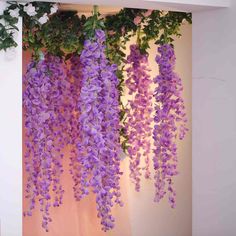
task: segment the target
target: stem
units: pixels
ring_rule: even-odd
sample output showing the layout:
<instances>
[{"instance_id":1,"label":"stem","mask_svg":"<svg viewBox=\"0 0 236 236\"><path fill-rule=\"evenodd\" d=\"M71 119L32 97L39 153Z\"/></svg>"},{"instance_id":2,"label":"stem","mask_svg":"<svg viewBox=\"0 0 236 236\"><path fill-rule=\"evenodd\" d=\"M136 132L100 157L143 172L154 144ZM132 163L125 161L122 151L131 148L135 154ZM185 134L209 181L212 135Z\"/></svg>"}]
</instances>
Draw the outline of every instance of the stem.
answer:
<instances>
[{"instance_id":1,"label":"stem","mask_svg":"<svg viewBox=\"0 0 236 236\"><path fill-rule=\"evenodd\" d=\"M93 15L97 16L98 14L98 5L94 5L93 8Z\"/></svg>"},{"instance_id":2,"label":"stem","mask_svg":"<svg viewBox=\"0 0 236 236\"><path fill-rule=\"evenodd\" d=\"M137 32L137 45L140 46L141 42L141 27L138 27Z\"/></svg>"},{"instance_id":3,"label":"stem","mask_svg":"<svg viewBox=\"0 0 236 236\"><path fill-rule=\"evenodd\" d=\"M167 44L168 42L167 34L167 30L165 28L164 33L164 43Z\"/></svg>"},{"instance_id":4,"label":"stem","mask_svg":"<svg viewBox=\"0 0 236 236\"><path fill-rule=\"evenodd\" d=\"M99 6L95 5L93 7L93 19L94 17L93 22L93 29L95 30L97 25L98 15L98 7Z\"/></svg>"}]
</instances>

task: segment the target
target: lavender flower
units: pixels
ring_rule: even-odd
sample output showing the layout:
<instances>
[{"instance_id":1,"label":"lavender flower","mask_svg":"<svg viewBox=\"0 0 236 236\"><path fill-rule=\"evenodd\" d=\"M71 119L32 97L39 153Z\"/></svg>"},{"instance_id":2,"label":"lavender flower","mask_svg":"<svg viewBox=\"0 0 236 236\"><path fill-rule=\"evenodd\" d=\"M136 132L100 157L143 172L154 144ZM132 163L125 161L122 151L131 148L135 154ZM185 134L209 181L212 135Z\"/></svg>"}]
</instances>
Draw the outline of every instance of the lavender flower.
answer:
<instances>
[{"instance_id":1,"label":"lavender flower","mask_svg":"<svg viewBox=\"0 0 236 236\"><path fill-rule=\"evenodd\" d=\"M128 151L130 158L130 176L135 185L136 192L140 190L141 166L141 156L145 157L145 177L150 179L150 172L149 168L150 162L150 156L151 148L150 137L152 134L151 123L153 119L151 115L152 111L152 92L150 87L152 82L148 73L149 73L150 69L148 67L148 54L141 54L138 45L131 45L130 49L131 52L127 59L129 66L127 69L128 77L126 84L129 90L129 94L133 97L129 100L129 107L127 110L127 133L129 137L129 142L130 146Z\"/></svg>"},{"instance_id":2,"label":"lavender flower","mask_svg":"<svg viewBox=\"0 0 236 236\"><path fill-rule=\"evenodd\" d=\"M169 202L172 208L174 208L176 204L175 202L176 192L173 187L173 177L178 174L177 167L177 152L176 137L183 139L187 130L186 123L187 122L183 98L181 97L183 88L181 78L174 72L175 60L176 60L173 47L166 43L158 48L159 55L157 55L156 60L159 66L160 74L154 80L154 82L157 86L155 90L155 98L156 102L155 109L155 116L154 120L155 124L153 133L154 143L155 146L153 159L155 172L155 182L156 192L154 201L158 202L166 195L166 189L169 193Z\"/></svg>"},{"instance_id":3,"label":"lavender flower","mask_svg":"<svg viewBox=\"0 0 236 236\"><path fill-rule=\"evenodd\" d=\"M70 59L70 60L67 67L68 67L67 76L70 83L69 93L67 99L67 107L69 107L70 108L66 110L70 113L70 119L68 125L68 131L70 135L70 139L69 143L70 149L70 172L72 176L74 183L74 196L76 200L80 200L80 198L81 198L79 189L81 176L81 163L77 160L79 153L77 146L79 139L80 134L79 131L78 120L80 115L78 107L78 98L80 94L81 88L81 71L82 69L79 55L73 55Z\"/></svg>"},{"instance_id":4,"label":"lavender flower","mask_svg":"<svg viewBox=\"0 0 236 236\"><path fill-rule=\"evenodd\" d=\"M44 59L38 62L31 62L24 78L24 91L23 96L24 116L24 120L26 132L26 137L25 166L27 174L26 197L29 201L29 209L23 214L31 216L37 200L40 202L40 211L42 211L42 226L48 232L48 224L51 220L49 210L52 205L55 207L61 205L64 191L60 182L60 177L63 171L62 164L62 160L63 156L62 149L68 144L69 138L67 134L67 125L70 118L67 106L65 102L69 92L68 88L69 84L66 79L65 66L61 59L57 57L46 55ZM52 198L51 193L51 189L54 193Z\"/></svg>"},{"instance_id":5,"label":"lavender flower","mask_svg":"<svg viewBox=\"0 0 236 236\"><path fill-rule=\"evenodd\" d=\"M89 187L92 187L93 191L96 195L98 215L101 218L102 230L106 231L114 227L114 219L110 212L114 202L122 205L120 198L120 190L119 181L121 173L120 170L120 161L118 155L120 151L119 136L119 107L117 86L118 80L115 74L116 66L110 65L105 55L105 33L101 30L96 30L95 36L95 40L86 40L80 58L82 68L81 75L81 89L78 106L80 115L79 120L79 131L78 156L77 161L81 163L80 170L80 184L75 186L75 190L79 200L89 193Z\"/></svg>"}]
</instances>

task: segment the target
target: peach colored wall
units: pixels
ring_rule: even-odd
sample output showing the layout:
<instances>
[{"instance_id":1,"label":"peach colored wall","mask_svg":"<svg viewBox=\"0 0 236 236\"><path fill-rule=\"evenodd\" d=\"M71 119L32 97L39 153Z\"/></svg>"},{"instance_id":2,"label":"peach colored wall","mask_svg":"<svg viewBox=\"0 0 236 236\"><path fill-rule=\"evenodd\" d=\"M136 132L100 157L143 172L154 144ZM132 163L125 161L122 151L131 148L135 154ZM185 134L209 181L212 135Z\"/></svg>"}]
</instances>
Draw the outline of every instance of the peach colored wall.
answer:
<instances>
[{"instance_id":1,"label":"peach colored wall","mask_svg":"<svg viewBox=\"0 0 236 236\"><path fill-rule=\"evenodd\" d=\"M101 232L100 228L99 221L96 217L96 212L94 196L90 196L78 203L74 201L72 190L72 181L68 171L65 170L62 179L66 192L63 206L52 210L52 214L53 222L50 226L50 232L46 233L41 229L40 220L40 215L37 210L31 218L24 218L23 225L23 236L101 236L105 235L110 236L191 236L192 226L192 206L191 163L191 69L191 44L192 40L191 35L191 26L185 24L182 28L182 38L175 41L175 45L177 60L176 70L183 79L184 87L184 96L186 103L190 131L184 141L179 143L179 167L180 175L176 177L175 184L177 192L177 207L175 210L171 209L165 200L158 204L153 203L154 190L152 181L142 180L141 192L137 193L134 191L128 175L129 171L127 157L122 163L122 169L125 173L122 178L121 182L123 197L125 205L122 209L118 207L114 209L114 215L116 218L116 228L110 232L106 233ZM158 73L158 69L154 60L156 52L156 48L154 44L150 51L150 62L152 70L152 77ZM24 70L28 60L28 56L24 54ZM65 165L68 169L68 163L65 159ZM24 200L24 207L27 205ZM24 176L24 184L25 182L25 174Z\"/></svg>"}]
</instances>

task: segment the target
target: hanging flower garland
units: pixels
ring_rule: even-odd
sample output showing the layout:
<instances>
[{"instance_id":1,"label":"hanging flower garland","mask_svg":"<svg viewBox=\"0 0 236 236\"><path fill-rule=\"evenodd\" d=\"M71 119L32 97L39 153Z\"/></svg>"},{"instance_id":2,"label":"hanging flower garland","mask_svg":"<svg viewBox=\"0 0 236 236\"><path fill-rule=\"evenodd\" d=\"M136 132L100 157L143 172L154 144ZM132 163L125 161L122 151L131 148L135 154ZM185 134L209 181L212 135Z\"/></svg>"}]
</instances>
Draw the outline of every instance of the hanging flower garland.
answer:
<instances>
[{"instance_id":1,"label":"hanging flower garland","mask_svg":"<svg viewBox=\"0 0 236 236\"><path fill-rule=\"evenodd\" d=\"M67 111L71 113L69 124L68 131L70 135L70 140L69 144L70 148L70 172L72 176L74 183L74 196L76 200L80 200L80 192L76 190L80 184L81 172L80 168L80 164L77 159L78 159L79 154L78 150L77 145L79 142L79 138L80 134L79 131L78 120L80 115L78 107L78 98L80 94L81 88L81 71L82 69L79 55L74 55L70 58L68 66L68 71L67 75L70 82L70 87L68 97L68 102L67 104L70 109Z\"/></svg>"},{"instance_id":2,"label":"hanging flower garland","mask_svg":"<svg viewBox=\"0 0 236 236\"><path fill-rule=\"evenodd\" d=\"M153 160L155 172L155 184L156 190L155 197L155 201L158 202L165 196L167 188L169 194L169 202L172 208L174 208L176 204L175 202L176 192L173 187L173 177L178 174L177 167L177 146L176 141L177 135L181 141L184 137L187 130L186 123L187 122L184 103L182 96L183 85L180 77L174 72L175 62L176 59L173 46L169 44L163 44L158 49L159 56L157 54L156 61L159 66L160 75L155 78L154 82L157 86L155 90L155 98L156 102L155 111L155 125L153 133L154 143L155 147Z\"/></svg>"},{"instance_id":3,"label":"hanging flower garland","mask_svg":"<svg viewBox=\"0 0 236 236\"><path fill-rule=\"evenodd\" d=\"M67 133L67 125L70 118L69 113L66 109L65 99L68 95L68 83L66 79L65 69L63 61L57 57L46 55L44 59L37 62L31 62L24 78L24 91L23 95L24 117L26 136L25 166L27 174L26 194L29 204L29 210L25 212L25 215L31 216L37 200L39 201L43 219L42 226L48 232L48 224L51 220L49 210L52 205L56 207L62 204L62 200L64 191L60 183L60 177L63 171L62 166L62 160L63 156L62 149L68 144L69 140Z\"/></svg>"},{"instance_id":4,"label":"hanging flower garland","mask_svg":"<svg viewBox=\"0 0 236 236\"><path fill-rule=\"evenodd\" d=\"M130 176L135 185L136 192L140 190L141 166L141 156L145 157L145 177L150 179L150 171L149 167L150 163L151 146L151 142L150 137L152 133L151 123L153 119L152 118L152 96L151 85L152 81L148 73L149 73L150 69L148 67L148 54L141 54L140 50L138 45L130 45L130 54L127 59L129 66L127 69L127 77L126 84L130 95L132 96L129 100L129 107L127 110L127 132L129 139L129 145L128 151L130 159Z\"/></svg>"},{"instance_id":5,"label":"hanging flower garland","mask_svg":"<svg viewBox=\"0 0 236 236\"><path fill-rule=\"evenodd\" d=\"M151 138L152 130L155 145L153 161L155 172L155 186L156 190L155 201L159 202L168 190L170 206L175 207L175 191L173 187L173 178L177 173L177 146L175 141L177 136L182 140L187 130L183 99L181 98L182 86L181 79L174 73L175 55L171 45L162 43L172 43L172 35L179 35L179 28L182 23L183 19L191 20L191 15L184 13L176 13L135 9L123 9L115 15L100 19L96 6L92 17L79 16L74 12L60 12L51 17L48 24L49 16L57 11L57 5L36 2L23 5L16 3L11 4L0 18L8 21L10 27L14 28L19 16L24 16L24 49L33 49L35 62L30 64L24 80L24 98L26 141L25 166L27 173L26 197L29 201L29 210L24 214L31 215L37 201L39 201L43 217L42 225L48 232L48 225L51 220L50 215L50 207L62 205L63 190L59 180L62 170L63 147L70 147L70 170L74 183L74 195L76 200L80 200L92 190L96 197L98 216L101 220L102 230L107 231L114 227L114 218L111 213L112 208L115 203L122 205L120 198L120 160L121 147L130 155L130 176L135 185L135 190L140 191L140 180L143 171L146 178L150 178L150 170ZM149 74L147 50L152 39L157 44L163 45L158 49L159 54L156 60L160 69L160 75L153 79L156 85L155 96L155 127L153 131L150 125L153 121L152 112L152 101L151 80ZM137 45L131 45L131 52L126 61L124 51L126 42L142 28ZM128 110L123 106L122 99L124 84L128 87L130 97ZM0 50L15 46L14 40L2 41L0 36ZM43 60L38 61L42 47L49 53ZM128 80L124 80L124 66L128 63ZM105 33L102 29L106 29L110 38L106 39ZM66 69L63 60L68 61L69 65ZM0 29L9 30L4 26L0 25Z\"/></svg>"},{"instance_id":6,"label":"hanging flower garland","mask_svg":"<svg viewBox=\"0 0 236 236\"><path fill-rule=\"evenodd\" d=\"M80 59L82 67L81 90L78 107L80 113L79 122L80 142L78 145L79 154L78 155L78 161L80 164L81 177L79 189L77 189L77 193L80 191L81 198L89 193L89 187L91 186L96 196L98 215L101 218L102 230L106 231L114 227L114 219L111 213L111 208L115 202L121 205L119 180L121 175L120 168L120 160L118 154L120 152L119 135L119 106L117 86L118 80L115 74L116 69L116 65L110 65L105 54L105 33L101 30L96 30L94 40L90 39L85 41L84 48L81 54Z\"/></svg>"}]
</instances>

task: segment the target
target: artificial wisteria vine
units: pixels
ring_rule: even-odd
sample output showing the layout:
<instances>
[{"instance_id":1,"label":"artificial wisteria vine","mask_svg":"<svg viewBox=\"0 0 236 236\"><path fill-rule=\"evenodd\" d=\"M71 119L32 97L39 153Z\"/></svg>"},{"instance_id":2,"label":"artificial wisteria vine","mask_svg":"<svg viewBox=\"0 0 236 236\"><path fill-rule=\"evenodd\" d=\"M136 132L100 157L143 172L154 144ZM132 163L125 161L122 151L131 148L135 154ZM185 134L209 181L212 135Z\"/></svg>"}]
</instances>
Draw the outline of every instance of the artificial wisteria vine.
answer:
<instances>
[{"instance_id":1,"label":"artificial wisteria vine","mask_svg":"<svg viewBox=\"0 0 236 236\"><path fill-rule=\"evenodd\" d=\"M23 104L24 108L24 120L26 133L25 138L26 149L25 154L25 167L27 174L26 195L29 205L29 209L23 214L30 216L32 215L32 211L35 207L36 201L39 201L42 214L42 226L48 232L48 224L51 220L49 210L51 206L57 207L62 204L62 200L64 191L60 182L60 177L63 171L62 165L63 149L69 142L69 137L67 132L70 116L69 108L66 104L66 98L69 93L67 77L65 71L65 66L62 59L46 54L45 58L37 62L31 62L28 67L26 74L23 79L24 83Z\"/></svg>"},{"instance_id":2,"label":"artificial wisteria vine","mask_svg":"<svg viewBox=\"0 0 236 236\"><path fill-rule=\"evenodd\" d=\"M175 63L176 59L173 46L169 44L164 44L159 47L158 50L159 55L156 56L156 61L159 66L159 70L160 74L154 79L154 82L157 86L154 94L156 102L155 107L155 116L154 120L155 124L153 133L154 145L155 146L153 159L155 172L155 185L156 191L154 200L158 202L166 195L166 189L169 193L169 202L172 208L176 206L175 200L176 192L173 187L173 178L177 173L177 146L176 141L177 135L181 141L184 137L187 130L186 123L187 122L184 103L182 96L183 87L181 79L174 71Z\"/></svg>"},{"instance_id":3,"label":"artificial wisteria vine","mask_svg":"<svg viewBox=\"0 0 236 236\"><path fill-rule=\"evenodd\" d=\"M98 215L101 219L102 229L106 231L114 227L114 219L111 213L111 208L115 202L121 205L119 180L122 173L120 171L120 160L118 154L120 153L119 134L119 103L117 85L118 87L118 80L115 74L116 66L110 64L105 55L105 33L101 30L96 30L94 39L85 40L84 48L81 54L80 59L82 67L81 80L81 91L78 106L80 115L79 120L79 125L80 141L78 145L78 161L80 164L80 184L75 187L77 193L80 193L80 199L89 193L89 187L91 187L96 196Z\"/></svg>"},{"instance_id":4,"label":"artificial wisteria vine","mask_svg":"<svg viewBox=\"0 0 236 236\"><path fill-rule=\"evenodd\" d=\"M96 197L98 216L101 220L102 230L107 231L113 228L115 220L111 212L114 204L122 206L120 186L120 178L122 174L120 167L122 149L129 154L130 176L137 192L140 190L140 183L143 173L146 179L151 178L150 162L152 157L154 168L155 194L154 201L158 202L168 193L168 197L171 207L175 208L175 201L176 193L173 187L173 178L177 173L177 149L176 138L183 139L187 130L185 108L182 96L183 85L179 76L174 72L175 60L174 49L171 44L173 35L179 36L179 29L184 19L191 21L191 15L184 13L164 12L155 10L133 9L123 9L117 14L103 18L99 14L98 7L94 6L93 16L88 17L80 16L74 12L58 11L58 5L34 2L23 5L16 2L11 2L0 18L9 23L9 27L14 27L20 15L24 17L24 49L33 49L33 61L29 64L24 80L24 92L23 97L25 137L25 168L27 175L26 192L25 196L28 200L28 209L24 214L30 217L38 201L42 215L42 226L47 232L50 220L50 210L52 206L57 207L62 204L64 190L60 181L63 170L63 155L65 147L69 149L70 171L74 184L73 188L75 200L79 201L92 191ZM152 80L149 73L148 55L147 51L151 40L160 45L156 59L159 69L159 75ZM0 26L5 33L0 41L0 50L18 45L14 42L12 33L4 25ZM137 44L130 45L130 55L126 58L124 51L127 43L134 34L138 34ZM126 85L128 92L128 102L126 107L122 101ZM48 51L43 57L41 50ZM153 81L156 88L152 91ZM155 108L152 102L155 98ZM124 76L127 71L127 80Z\"/></svg>"},{"instance_id":5,"label":"artificial wisteria vine","mask_svg":"<svg viewBox=\"0 0 236 236\"><path fill-rule=\"evenodd\" d=\"M126 83L130 97L127 110L127 132L129 139L129 146L128 151L130 159L130 176L132 180L135 184L135 188L138 192L140 189L140 180L142 174L141 161L141 156L145 157L145 177L150 179L150 168L151 140L152 130L151 123L153 119L152 116L152 96L151 85L152 81L149 74L150 69L148 67L148 54L141 54L140 50L138 45L130 45L130 55L126 58L129 65L127 69L127 78Z\"/></svg>"},{"instance_id":6,"label":"artificial wisteria vine","mask_svg":"<svg viewBox=\"0 0 236 236\"><path fill-rule=\"evenodd\" d=\"M70 83L69 93L67 98L68 100L67 107L69 107L68 111L71 113L70 120L68 121L69 123L69 128L68 130L70 134L69 148L70 152L70 172L72 176L72 178L74 182L74 196L76 200L80 200L80 193L77 192L77 188L80 184L80 174L81 176L80 164L77 159L79 154L78 151L77 145L79 142L79 131L78 120L80 115L78 107L78 99L81 89L81 65L79 55L73 55L70 59L67 66L68 72L67 71L68 80Z\"/></svg>"}]
</instances>

